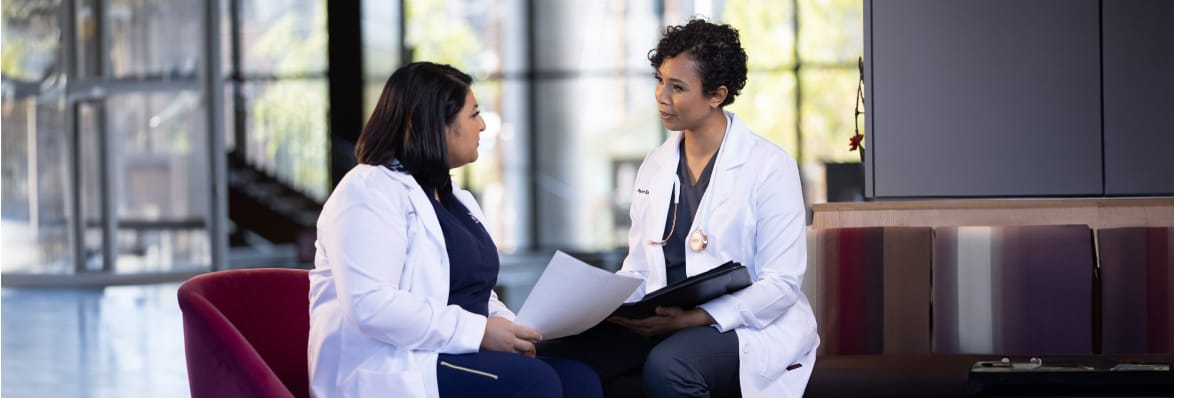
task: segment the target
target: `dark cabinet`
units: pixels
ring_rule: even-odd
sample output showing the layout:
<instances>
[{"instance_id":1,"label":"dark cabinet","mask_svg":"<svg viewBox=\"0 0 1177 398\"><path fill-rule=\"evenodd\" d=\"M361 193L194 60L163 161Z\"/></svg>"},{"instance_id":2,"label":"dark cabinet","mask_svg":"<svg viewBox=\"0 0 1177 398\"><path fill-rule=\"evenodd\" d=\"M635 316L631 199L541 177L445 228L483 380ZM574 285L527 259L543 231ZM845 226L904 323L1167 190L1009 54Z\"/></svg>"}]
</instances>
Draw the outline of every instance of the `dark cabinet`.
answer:
<instances>
[{"instance_id":1,"label":"dark cabinet","mask_svg":"<svg viewBox=\"0 0 1177 398\"><path fill-rule=\"evenodd\" d=\"M868 154L866 164L867 196L881 199L957 197L1080 197L1172 194L1173 130L1172 3L1168 1L1134 1L1060 0L1012 1L867 0L864 4Z\"/></svg>"}]
</instances>

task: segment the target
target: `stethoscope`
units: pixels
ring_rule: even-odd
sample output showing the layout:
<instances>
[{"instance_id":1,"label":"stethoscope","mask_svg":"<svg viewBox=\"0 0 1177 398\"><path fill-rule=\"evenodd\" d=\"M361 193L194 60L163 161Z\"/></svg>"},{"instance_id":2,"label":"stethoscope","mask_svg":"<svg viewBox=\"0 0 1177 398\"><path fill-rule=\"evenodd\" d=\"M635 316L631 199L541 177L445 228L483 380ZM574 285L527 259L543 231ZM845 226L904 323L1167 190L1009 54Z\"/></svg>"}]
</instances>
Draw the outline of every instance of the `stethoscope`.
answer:
<instances>
[{"instance_id":1,"label":"stethoscope","mask_svg":"<svg viewBox=\"0 0 1177 398\"><path fill-rule=\"evenodd\" d=\"M677 175L673 181L672 190L673 188L673 199L674 207L672 213L672 225L666 236L661 240L650 240L646 243L653 245L663 246L668 243L669 239L673 236L677 222L677 212L679 204L680 189L679 184L679 178ZM692 251L699 252L705 249L708 245L708 237L699 227L688 235L688 245ZM699 224L704 225L705 221Z\"/></svg>"},{"instance_id":2,"label":"stethoscope","mask_svg":"<svg viewBox=\"0 0 1177 398\"><path fill-rule=\"evenodd\" d=\"M677 211L679 203L679 196L680 190L679 183L680 177L676 176L673 181L674 201L674 208L671 229L663 239L658 241L652 240L647 241L648 244L661 246L666 245L675 230L677 219ZM695 252L700 252L707 248L708 244L708 236L703 232L701 228L697 228L688 235L688 247ZM731 115L727 115L727 126L723 140L725 144L730 134L733 123ZM698 225L707 225L707 218L710 214L710 211L704 210L703 220ZM725 146L721 144L721 153ZM718 152L715 156L721 156Z\"/></svg>"}]
</instances>

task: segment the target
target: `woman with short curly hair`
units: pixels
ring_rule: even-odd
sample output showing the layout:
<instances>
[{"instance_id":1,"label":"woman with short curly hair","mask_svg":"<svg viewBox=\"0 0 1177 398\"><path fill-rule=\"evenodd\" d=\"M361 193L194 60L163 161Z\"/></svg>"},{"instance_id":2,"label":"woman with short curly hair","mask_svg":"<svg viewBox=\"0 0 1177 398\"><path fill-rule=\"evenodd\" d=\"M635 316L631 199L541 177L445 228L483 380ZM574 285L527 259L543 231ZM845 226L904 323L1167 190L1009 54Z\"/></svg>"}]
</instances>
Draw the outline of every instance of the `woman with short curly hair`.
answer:
<instances>
[{"instance_id":1,"label":"woman with short curly hair","mask_svg":"<svg viewBox=\"0 0 1177 398\"><path fill-rule=\"evenodd\" d=\"M644 282L629 301L733 260L746 266L753 282L750 286L692 308L658 307L655 315L639 319L616 317L578 336L538 344L539 354L578 358L593 367L606 384L606 393L614 392L619 380L641 372L647 395L655 397L704 396L801 397L813 368L818 340L815 317L801 286L806 267L805 214L797 164L784 150L752 132L735 114L722 109L733 102L747 81L747 59L735 28L694 19L684 25L668 27L649 57L657 80L655 96L664 127L671 132L665 143L648 154L637 174L630 212L629 252L619 273L639 278Z\"/></svg>"}]
</instances>

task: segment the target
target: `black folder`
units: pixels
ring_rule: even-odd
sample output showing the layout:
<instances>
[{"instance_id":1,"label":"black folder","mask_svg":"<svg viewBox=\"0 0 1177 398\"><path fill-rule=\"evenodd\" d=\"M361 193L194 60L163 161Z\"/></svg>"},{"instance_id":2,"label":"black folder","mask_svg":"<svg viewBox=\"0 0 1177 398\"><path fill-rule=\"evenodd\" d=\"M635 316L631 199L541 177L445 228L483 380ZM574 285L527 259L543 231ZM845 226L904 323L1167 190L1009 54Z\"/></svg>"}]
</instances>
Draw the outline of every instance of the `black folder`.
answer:
<instances>
[{"instance_id":1,"label":"black folder","mask_svg":"<svg viewBox=\"0 0 1177 398\"><path fill-rule=\"evenodd\" d=\"M630 318L643 318L655 315L655 307L660 306L668 307L675 306L690 309L714 299L720 296L740 290L752 284L751 277L745 266L731 261L702 273L688 278L645 295L641 301L626 303L616 310L612 315Z\"/></svg>"}]
</instances>

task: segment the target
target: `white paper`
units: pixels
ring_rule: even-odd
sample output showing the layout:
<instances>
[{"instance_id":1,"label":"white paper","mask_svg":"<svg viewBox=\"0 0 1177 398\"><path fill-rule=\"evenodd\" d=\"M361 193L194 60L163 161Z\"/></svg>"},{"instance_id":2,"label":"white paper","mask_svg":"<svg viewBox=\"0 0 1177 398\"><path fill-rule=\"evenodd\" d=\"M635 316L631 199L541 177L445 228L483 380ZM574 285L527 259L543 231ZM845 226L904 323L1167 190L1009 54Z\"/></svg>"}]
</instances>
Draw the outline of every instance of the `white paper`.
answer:
<instances>
[{"instance_id":1,"label":"white paper","mask_svg":"<svg viewBox=\"0 0 1177 398\"><path fill-rule=\"evenodd\" d=\"M557 251L540 277L516 316L515 323L537 329L545 340L577 334L588 329L602 321L622 304L640 285L641 279L612 273L585 263L561 251Z\"/></svg>"}]
</instances>

